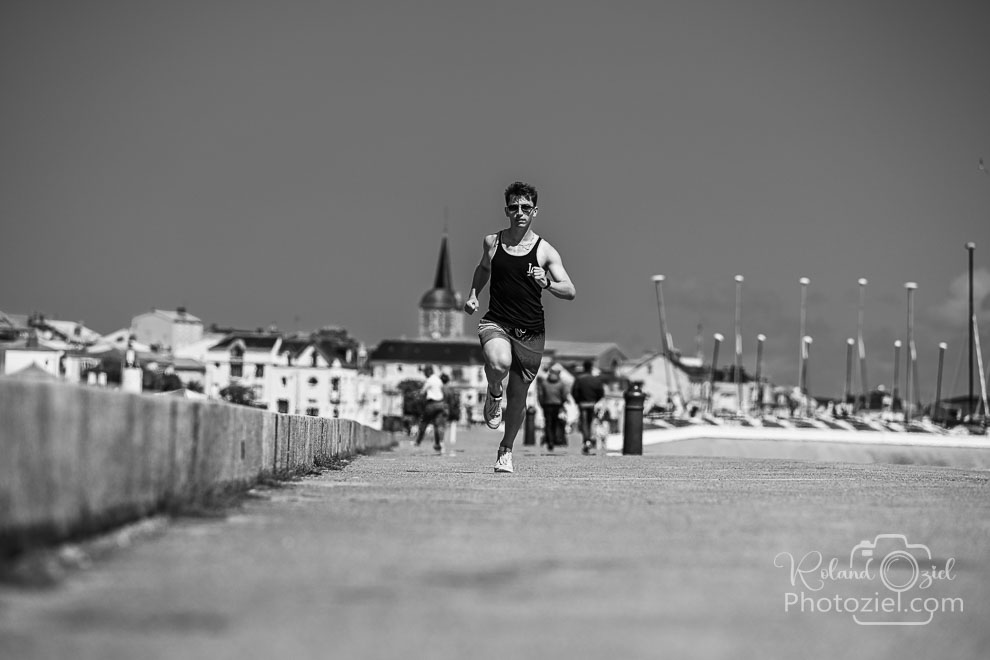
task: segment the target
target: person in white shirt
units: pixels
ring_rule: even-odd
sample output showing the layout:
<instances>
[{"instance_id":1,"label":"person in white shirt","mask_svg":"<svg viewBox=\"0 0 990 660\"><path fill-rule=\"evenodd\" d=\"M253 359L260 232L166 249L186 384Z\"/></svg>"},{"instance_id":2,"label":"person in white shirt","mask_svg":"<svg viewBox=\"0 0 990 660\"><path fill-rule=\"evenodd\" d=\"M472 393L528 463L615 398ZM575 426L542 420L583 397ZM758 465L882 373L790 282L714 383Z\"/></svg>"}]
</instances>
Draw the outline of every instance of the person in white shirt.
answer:
<instances>
[{"instance_id":1,"label":"person in white shirt","mask_svg":"<svg viewBox=\"0 0 990 660\"><path fill-rule=\"evenodd\" d=\"M447 410L443 382L431 367L427 366L423 373L427 377L421 389L424 407L415 444L415 446L419 446L423 439L427 426L432 424L434 429L434 443L433 448L438 452L442 451L442 443L447 424Z\"/></svg>"}]
</instances>

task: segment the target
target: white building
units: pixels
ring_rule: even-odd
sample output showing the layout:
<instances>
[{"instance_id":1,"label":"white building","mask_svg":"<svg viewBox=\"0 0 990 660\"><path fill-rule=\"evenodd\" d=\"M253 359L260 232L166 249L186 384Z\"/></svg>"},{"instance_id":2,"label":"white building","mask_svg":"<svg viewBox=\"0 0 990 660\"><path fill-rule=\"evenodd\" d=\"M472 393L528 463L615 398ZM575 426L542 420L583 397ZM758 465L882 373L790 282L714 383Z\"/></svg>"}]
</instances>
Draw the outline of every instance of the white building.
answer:
<instances>
[{"instance_id":1,"label":"white building","mask_svg":"<svg viewBox=\"0 0 990 660\"><path fill-rule=\"evenodd\" d=\"M669 359L659 353L646 355L619 368L619 374L630 382L642 382L642 387L646 396L645 409L648 410L655 405L668 408L671 401L678 401L686 406L702 400L699 378L700 365L691 364L692 372L688 372L681 361ZM682 358L686 361L691 358Z\"/></svg>"},{"instance_id":2,"label":"white building","mask_svg":"<svg viewBox=\"0 0 990 660\"><path fill-rule=\"evenodd\" d=\"M222 390L234 384L250 389L256 402L268 402L272 391L273 377L270 369L278 363L282 340L281 334L273 333L231 333L205 352L205 374L204 392L212 398L219 398Z\"/></svg>"},{"instance_id":3,"label":"white building","mask_svg":"<svg viewBox=\"0 0 990 660\"><path fill-rule=\"evenodd\" d=\"M270 409L279 412L355 420L375 428L381 428L382 386L369 375L358 370L354 357L350 362L326 353L317 342L312 342L288 360L281 361L272 369L272 388L267 400Z\"/></svg>"},{"instance_id":4,"label":"white building","mask_svg":"<svg viewBox=\"0 0 990 660\"><path fill-rule=\"evenodd\" d=\"M583 372L583 363L590 360L594 367L607 379L616 375L619 369L626 361L627 357L620 347L615 342L583 342L547 339L545 344L544 359L544 365L549 361L558 363L572 373L576 374Z\"/></svg>"},{"instance_id":5,"label":"white building","mask_svg":"<svg viewBox=\"0 0 990 660\"><path fill-rule=\"evenodd\" d=\"M101 337L94 344L87 348L87 352L94 353L103 352L112 349L125 350L130 347L139 352L146 353L151 352L151 347L147 344L133 340L130 328L122 328Z\"/></svg>"},{"instance_id":6,"label":"white building","mask_svg":"<svg viewBox=\"0 0 990 660\"><path fill-rule=\"evenodd\" d=\"M33 313L29 315L9 314L0 311L0 341L12 341L18 339L26 339L32 334L51 348L67 349L82 348L96 343L100 338L100 334L89 328L81 321L70 321L51 319L40 313Z\"/></svg>"},{"instance_id":7,"label":"white building","mask_svg":"<svg viewBox=\"0 0 990 660\"><path fill-rule=\"evenodd\" d=\"M27 339L0 345L0 375L13 375L31 368L39 369L56 377L60 377L60 362L64 351L43 345L45 343L39 341L35 334Z\"/></svg>"},{"instance_id":8,"label":"white building","mask_svg":"<svg viewBox=\"0 0 990 660\"><path fill-rule=\"evenodd\" d=\"M186 387L195 382L204 387L205 393L207 354L208 350L223 340L228 335L224 333L205 332L200 340L174 349L172 353L173 357L172 363L175 373Z\"/></svg>"},{"instance_id":9,"label":"white building","mask_svg":"<svg viewBox=\"0 0 990 660\"><path fill-rule=\"evenodd\" d=\"M710 365L704 365L700 358L683 356L669 359L658 353L647 355L620 368L619 373L630 382L640 381L647 398L643 407L648 411L655 406L670 410L672 403L677 412L696 408L701 411L709 410L709 400L712 411L718 413L735 413L740 410L738 388L731 374L731 368L717 370L713 393L709 394ZM742 412L748 412L754 405L757 394L756 384L742 369Z\"/></svg>"},{"instance_id":10,"label":"white building","mask_svg":"<svg viewBox=\"0 0 990 660\"><path fill-rule=\"evenodd\" d=\"M358 342L346 336L346 331L328 328L306 336L285 337L276 333L232 333L208 349L204 356L206 367L206 393L217 399L222 390L234 384L250 388L257 406L276 412L355 420L373 428L381 428L383 395L381 384L360 368L364 356Z\"/></svg>"},{"instance_id":11,"label":"white building","mask_svg":"<svg viewBox=\"0 0 990 660\"><path fill-rule=\"evenodd\" d=\"M442 341L397 339L383 341L370 352L368 363L373 379L383 387L383 416L396 419L403 416L403 402L399 384L408 380L425 380L424 369L429 366L439 373L445 373L451 378L451 386L459 391L462 410L471 415L473 420L480 420L487 380L484 371L484 355L479 342L475 339L448 340Z\"/></svg>"},{"instance_id":12,"label":"white building","mask_svg":"<svg viewBox=\"0 0 990 660\"><path fill-rule=\"evenodd\" d=\"M136 316L132 319L130 332L138 342L152 346L157 346L166 351L173 351L184 346L200 341L203 336L203 323L199 318L188 313L185 307L178 307L175 311L155 309L149 312Z\"/></svg>"}]
</instances>

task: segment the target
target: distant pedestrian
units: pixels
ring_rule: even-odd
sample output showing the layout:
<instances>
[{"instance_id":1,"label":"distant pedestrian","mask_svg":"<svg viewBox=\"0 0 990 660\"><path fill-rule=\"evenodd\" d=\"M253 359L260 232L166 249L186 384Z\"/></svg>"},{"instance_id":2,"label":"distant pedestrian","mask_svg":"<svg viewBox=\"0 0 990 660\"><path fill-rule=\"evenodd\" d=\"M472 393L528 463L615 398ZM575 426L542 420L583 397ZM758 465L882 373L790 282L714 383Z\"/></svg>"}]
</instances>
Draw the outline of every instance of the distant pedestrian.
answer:
<instances>
[{"instance_id":1,"label":"distant pedestrian","mask_svg":"<svg viewBox=\"0 0 990 660\"><path fill-rule=\"evenodd\" d=\"M537 398L543 412L545 441L548 450L552 451L554 447L566 444L565 429L565 421L562 417L563 407L569 395L569 389L566 384L561 378L562 365L554 363L550 368L546 377L538 381Z\"/></svg>"},{"instance_id":2,"label":"distant pedestrian","mask_svg":"<svg viewBox=\"0 0 990 660\"><path fill-rule=\"evenodd\" d=\"M592 433L592 425L595 418L595 406L605 395L602 379L593 373L593 362L587 359L583 364L584 372L577 377L572 386L572 395L579 408L579 423L583 441L582 453L586 454L590 453L591 448L595 446L595 440Z\"/></svg>"},{"instance_id":3,"label":"distant pedestrian","mask_svg":"<svg viewBox=\"0 0 990 660\"><path fill-rule=\"evenodd\" d=\"M447 421L448 421L446 438L450 453L455 454L454 446L456 442L457 430L458 423L461 418L461 409L460 394L458 390L450 385L450 377L446 374L442 374L440 378L443 384L444 397L446 408Z\"/></svg>"},{"instance_id":4,"label":"distant pedestrian","mask_svg":"<svg viewBox=\"0 0 990 660\"><path fill-rule=\"evenodd\" d=\"M488 427L497 430L503 419L502 396L507 393L504 435L499 447L494 472L513 473L511 454L514 440L524 420L527 391L539 368L545 343L545 322L541 297L544 289L560 299L569 300L575 298L575 289L556 249L532 230L532 223L538 212L536 187L517 181L504 190L505 207L504 212L509 222L509 229L484 236L482 259L474 272L469 296L464 305L465 312L472 315L479 307L478 294L491 278L489 310L479 324L478 331L484 354L487 391L483 414ZM503 392L503 381L507 375L509 384Z\"/></svg>"},{"instance_id":5,"label":"distant pedestrian","mask_svg":"<svg viewBox=\"0 0 990 660\"><path fill-rule=\"evenodd\" d=\"M442 443L445 429L447 424L446 411L443 383L440 377L434 373L432 367L427 366L422 373L427 377L421 389L423 400L423 412L421 417L415 445L419 446L423 439L427 426L432 424L434 432L434 448L437 452L442 451Z\"/></svg>"}]
</instances>

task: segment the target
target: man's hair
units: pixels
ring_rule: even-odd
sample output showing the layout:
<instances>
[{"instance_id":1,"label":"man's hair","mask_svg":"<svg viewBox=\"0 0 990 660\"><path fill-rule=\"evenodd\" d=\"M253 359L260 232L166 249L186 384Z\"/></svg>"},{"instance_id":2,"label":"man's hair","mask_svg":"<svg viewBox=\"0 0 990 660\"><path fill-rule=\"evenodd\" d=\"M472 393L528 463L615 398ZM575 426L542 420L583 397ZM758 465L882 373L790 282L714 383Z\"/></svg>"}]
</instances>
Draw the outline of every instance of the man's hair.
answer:
<instances>
[{"instance_id":1,"label":"man's hair","mask_svg":"<svg viewBox=\"0 0 990 660\"><path fill-rule=\"evenodd\" d=\"M511 197L526 197L531 199L534 205L537 205L538 192L535 186L521 181L516 181L511 184L505 189L504 196L506 206L508 206Z\"/></svg>"},{"instance_id":2,"label":"man's hair","mask_svg":"<svg viewBox=\"0 0 990 660\"><path fill-rule=\"evenodd\" d=\"M583 367L584 371L589 373L592 371L593 367L593 362L590 360L585 360L583 363Z\"/></svg>"},{"instance_id":3,"label":"man's hair","mask_svg":"<svg viewBox=\"0 0 990 660\"><path fill-rule=\"evenodd\" d=\"M431 376L434 372L432 367L430 366L426 366L423 370L424 375L428 376L427 377Z\"/></svg>"},{"instance_id":4,"label":"man's hair","mask_svg":"<svg viewBox=\"0 0 990 660\"><path fill-rule=\"evenodd\" d=\"M450 379L450 378L446 373L442 373L440 377L440 381L441 380L443 384L445 384L449 383Z\"/></svg>"}]
</instances>

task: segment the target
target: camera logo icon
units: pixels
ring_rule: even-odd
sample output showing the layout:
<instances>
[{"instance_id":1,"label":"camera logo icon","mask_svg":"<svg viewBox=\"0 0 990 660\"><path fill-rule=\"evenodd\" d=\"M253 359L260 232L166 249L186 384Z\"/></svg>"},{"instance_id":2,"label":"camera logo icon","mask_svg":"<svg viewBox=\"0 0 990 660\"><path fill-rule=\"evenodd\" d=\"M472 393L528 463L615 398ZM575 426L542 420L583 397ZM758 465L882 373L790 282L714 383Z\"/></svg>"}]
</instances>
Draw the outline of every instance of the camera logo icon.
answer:
<instances>
[{"instance_id":1,"label":"camera logo icon","mask_svg":"<svg viewBox=\"0 0 990 660\"><path fill-rule=\"evenodd\" d=\"M893 614L893 620L869 615L882 613L864 608L852 618L860 625L925 625L933 619L934 613L907 606L909 591L916 588L920 590L928 586L921 581L932 561L932 555L928 545L909 543L904 534L879 534L872 540L863 540L853 548L850 554L850 569L862 567L866 575L876 575L880 581L895 597L889 612Z\"/></svg>"},{"instance_id":2,"label":"camera logo icon","mask_svg":"<svg viewBox=\"0 0 990 660\"><path fill-rule=\"evenodd\" d=\"M852 549L849 563L851 570L861 567L871 573L875 570L884 586L894 593L902 593L916 586L921 578L923 569L931 563L932 556L929 547L923 544L910 544L904 534L878 534L873 541L863 540Z\"/></svg>"}]
</instances>

